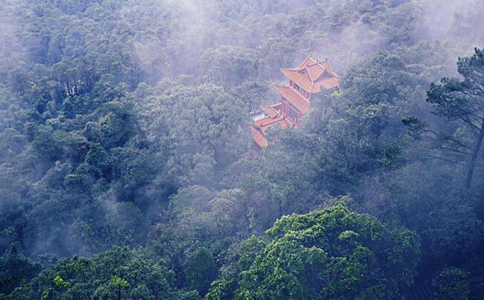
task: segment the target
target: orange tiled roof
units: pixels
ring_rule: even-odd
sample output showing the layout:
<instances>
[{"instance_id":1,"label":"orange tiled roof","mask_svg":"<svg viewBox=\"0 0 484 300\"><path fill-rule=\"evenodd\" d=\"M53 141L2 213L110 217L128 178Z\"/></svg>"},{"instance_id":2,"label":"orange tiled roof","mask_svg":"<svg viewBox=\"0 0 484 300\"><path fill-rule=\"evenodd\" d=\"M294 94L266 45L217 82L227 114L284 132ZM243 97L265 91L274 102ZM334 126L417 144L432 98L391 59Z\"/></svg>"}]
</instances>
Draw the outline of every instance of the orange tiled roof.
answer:
<instances>
[{"instance_id":1,"label":"orange tiled roof","mask_svg":"<svg viewBox=\"0 0 484 300\"><path fill-rule=\"evenodd\" d=\"M265 135L267 130L271 127L275 126L279 126L285 128L289 126L289 124L284 117L280 116L276 118L266 117L255 122L251 127L251 135L254 142L262 148L268 146L268 142Z\"/></svg>"},{"instance_id":2,"label":"orange tiled roof","mask_svg":"<svg viewBox=\"0 0 484 300\"><path fill-rule=\"evenodd\" d=\"M316 62L315 60L310 57L312 56L308 56L299 66L298 69L299 69L303 68L309 64L317 63Z\"/></svg>"},{"instance_id":3,"label":"orange tiled roof","mask_svg":"<svg viewBox=\"0 0 484 300\"><path fill-rule=\"evenodd\" d=\"M254 122L254 124L256 127L260 127L264 132L270 127L279 123L279 125L280 125L285 128L286 126L287 128L288 124L282 116L278 116L277 118L266 117L261 119Z\"/></svg>"},{"instance_id":4,"label":"orange tiled roof","mask_svg":"<svg viewBox=\"0 0 484 300\"><path fill-rule=\"evenodd\" d=\"M285 128L289 126L289 124L285 118L281 116L277 118L272 122L268 124L266 124L261 128L265 131L263 132L266 132L268 128L276 126L281 126L279 127Z\"/></svg>"},{"instance_id":5,"label":"orange tiled roof","mask_svg":"<svg viewBox=\"0 0 484 300\"><path fill-rule=\"evenodd\" d=\"M278 103L271 106L272 108L279 112L280 112L281 106L282 108L282 104L283 103L279 102Z\"/></svg>"},{"instance_id":6,"label":"orange tiled roof","mask_svg":"<svg viewBox=\"0 0 484 300\"><path fill-rule=\"evenodd\" d=\"M307 68L308 74L312 82L316 81L325 71L326 69L319 64L315 63L316 64L308 65Z\"/></svg>"},{"instance_id":7,"label":"orange tiled roof","mask_svg":"<svg viewBox=\"0 0 484 300\"><path fill-rule=\"evenodd\" d=\"M298 93L294 91L291 87L274 84L274 86L287 100L293 104L303 113L305 113L309 111L309 101L305 99Z\"/></svg>"},{"instance_id":8,"label":"orange tiled roof","mask_svg":"<svg viewBox=\"0 0 484 300\"><path fill-rule=\"evenodd\" d=\"M337 77L339 77L335 75L337 74L334 74L331 68L328 60L326 60L322 62L321 63L326 70L327 70L330 75Z\"/></svg>"},{"instance_id":9,"label":"orange tiled roof","mask_svg":"<svg viewBox=\"0 0 484 300\"><path fill-rule=\"evenodd\" d=\"M333 73L327 60L322 62L316 61L309 56L297 69L281 69L282 72L291 80L310 93L316 93L321 91L321 88L328 89L338 86L340 81L339 77ZM266 135L266 131L271 127L276 126L280 126L284 128L290 126L297 126L293 124L289 120L285 118L284 113L281 114L281 109L282 103L280 102L271 106L260 106L266 116L261 119L256 120L251 126L251 135L254 142L261 148L268 147L268 142ZM274 84L274 86L282 96L299 109L303 113L309 112L309 100L304 97L298 92L288 85L280 85Z\"/></svg>"},{"instance_id":10,"label":"orange tiled roof","mask_svg":"<svg viewBox=\"0 0 484 300\"><path fill-rule=\"evenodd\" d=\"M326 70L329 75L337 77L337 75L333 73L328 60L326 59L323 61L317 61L312 58L310 56L296 69L302 69L306 67L312 67L317 66L316 69L319 69L323 71ZM313 79L317 79L315 78L320 75L320 74L315 77L314 76Z\"/></svg>"},{"instance_id":11,"label":"orange tiled roof","mask_svg":"<svg viewBox=\"0 0 484 300\"><path fill-rule=\"evenodd\" d=\"M261 106L262 111L269 116L269 117L274 118L277 116L278 116L278 112L272 107L268 106Z\"/></svg>"},{"instance_id":12,"label":"orange tiled roof","mask_svg":"<svg viewBox=\"0 0 484 300\"><path fill-rule=\"evenodd\" d=\"M321 84L320 85L324 87L326 89L330 89L338 86L340 82L340 79L335 77L331 77L333 78L325 78L320 81Z\"/></svg>"},{"instance_id":13,"label":"orange tiled roof","mask_svg":"<svg viewBox=\"0 0 484 300\"><path fill-rule=\"evenodd\" d=\"M266 147L268 146L268 142L266 138L260 131L253 127L250 128L252 138L256 144L262 148Z\"/></svg>"},{"instance_id":14,"label":"orange tiled roof","mask_svg":"<svg viewBox=\"0 0 484 300\"><path fill-rule=\"evenodd\" d=\"M311 92L312 88L312 83L310 79L308 74L304 70L292 69L281 69L282 73L288 78L297 84L302 88L307 91Z\"/></svg>"},{"instance_id":15,"label":"orange tiled roof","mask_svg":"<svg viewBox=\"0 0 484 300\"><path fill-rule=\"evenodd\" d=\"M326 89L334 87L339 84L339 78L335 75L331 69L327 60L322 62L316 61L309 56L298 68L294 69L281 69L284 75L294 82L302 88L307 91L311 93L316 93L321 91L321 87ZM333 79L328 81L329 78Z\"/></svg>"}]
</instances>

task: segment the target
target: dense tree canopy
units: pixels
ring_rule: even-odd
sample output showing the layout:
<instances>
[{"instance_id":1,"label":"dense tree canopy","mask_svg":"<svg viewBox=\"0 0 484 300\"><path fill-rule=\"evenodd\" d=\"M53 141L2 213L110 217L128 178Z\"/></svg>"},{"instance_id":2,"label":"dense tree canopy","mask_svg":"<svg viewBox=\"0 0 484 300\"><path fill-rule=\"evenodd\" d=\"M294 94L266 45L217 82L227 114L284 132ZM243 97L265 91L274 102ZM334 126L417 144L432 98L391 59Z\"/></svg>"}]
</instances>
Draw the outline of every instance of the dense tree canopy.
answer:
<instances>
[{"instance_id":1,"label":"dense tree canopy","mask_svg":"<svg viewBox=\"0 0 484 300\"><path fill-rule=\"evenodd\" d=\"M25 282L14 290L11 295L1 299L118 299L198 299L197 294L192 292L184 292L175 290L175 277L158 261L152 260L139 250L130 250L126 248L117 248L94 256L90 259L78 257L60 260L55 267L45 269L30 283Z\"/></svg>"},{"instance_id":2,"label":"dense tree canopy","mask_svg":"<svg viewBox=\"0 0 484 300\"><path fill-rule=\"evenodd\" d=\"M266 232L264 241L250 240L246 243L262 243L259 253L250 253L251 259L244 254L239 261L240 275L239 287L235 293L235 299L399 299L398 287L411 285L413 271L418 261L418 240L415 235L408 231L390 231L369 216L357 214L341 204L305 215L293 215L284 217L277 221L271 229Z\"/></svg>"},{"instance_id":3,"label":"dense tree canopy","mask_svg":"<svg viewBox=\"0 0 484 300\"><path fill-rule=\"evenodd\" d=\"M481 32L484 8L477 0L371 0L234 0L180 1L148 0L5 0L0 7L0 231L0 299L319 299L415 299L415 294L428 299L477 299L484 294L484 226L483 83L484 39ZM279 68L293 68L310 55L328 60L341 79L340 87L315 94L299 128L271 128L268 133L270 145L257 155L251 153L250 115L262 105L280 101L271 83L287 83ZM350 195L353 200L343 205L333 200Z\"/></svg>"}]
</instances>

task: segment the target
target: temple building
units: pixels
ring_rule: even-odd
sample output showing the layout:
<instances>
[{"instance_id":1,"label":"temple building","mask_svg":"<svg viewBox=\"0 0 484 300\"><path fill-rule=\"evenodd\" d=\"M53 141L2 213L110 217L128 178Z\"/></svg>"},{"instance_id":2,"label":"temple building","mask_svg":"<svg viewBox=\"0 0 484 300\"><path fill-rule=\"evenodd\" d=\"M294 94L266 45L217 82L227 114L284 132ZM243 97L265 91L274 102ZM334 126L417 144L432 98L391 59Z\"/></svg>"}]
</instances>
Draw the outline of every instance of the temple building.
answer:
<instances>
[{"instance_id":1,"label":"temple building","mask_svg":"<svg viewBox=\"0 0 484 300\"><path fill-rule=\"evenodd\" d=\"M289 84L283 85L274 84L275 88L281 96L281 102L270 106L261 106L261 110L252 115L253 123L250 128L253 141L253 147L255 151L260 152L263 148L268 146L268 141L266 135L267 130L272 127L277 126L284 128L291 126L296 127L300 126L302 117L310 110L311 99L312 95L318 93L322 90L332 89L338 86L340 82L339 77L333 73L327 59L323 61L313 59L309 56L298 68L292 69L281 69L282 73L288 78Z\"/></svg>"}]
</instances>

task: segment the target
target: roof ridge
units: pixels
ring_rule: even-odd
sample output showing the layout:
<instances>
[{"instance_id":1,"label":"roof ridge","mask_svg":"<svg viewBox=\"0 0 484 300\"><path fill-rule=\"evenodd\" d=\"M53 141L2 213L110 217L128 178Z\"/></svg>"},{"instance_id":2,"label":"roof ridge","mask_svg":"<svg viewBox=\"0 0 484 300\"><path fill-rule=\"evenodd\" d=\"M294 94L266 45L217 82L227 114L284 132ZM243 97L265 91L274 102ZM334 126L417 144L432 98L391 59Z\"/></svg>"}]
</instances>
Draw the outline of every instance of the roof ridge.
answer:
<instances>
[{"instance_id":1,"label":"roof ridge","mask_svg":"<svg viewBox=\"0 0 484 300\"><path fill-rule=\"evenodd\" d=\"M311 82L312 84L313 85L314 85L314 81L311 76L308 67L309 69L309 65L307 65L306 68L306 72L307 76Z\"/></svg>"},{"instance_id":2,"label":"roof ridge","mask_svg":"<svg viewBox=\"0 0 484 300\"><path fill-rule=\"evenodd\" d=\"M308 111L309 109L310 103L308 99L307 99L288 85L281 86L279 85L275 85L275 86L279 93L283 96L290 102L294 104L298 109L304 113ZM283 91L288 91L293 94L288 94ZM294 97L290 96L293 95Z\"/></svg>"},{"instance_id":3,"label":"roof ridge","mask_svg":"<svg viewBox=\"0 0 484 300\"><path fill-rule=\"evenodd\" d=\"M307 102L309 105L310 103L311 102L307 99L306 98L301 92L295 89L289 85L286 85L284 86L289 88L300 96L301 96L301 98Z\"/></svg>"}]
</instances>

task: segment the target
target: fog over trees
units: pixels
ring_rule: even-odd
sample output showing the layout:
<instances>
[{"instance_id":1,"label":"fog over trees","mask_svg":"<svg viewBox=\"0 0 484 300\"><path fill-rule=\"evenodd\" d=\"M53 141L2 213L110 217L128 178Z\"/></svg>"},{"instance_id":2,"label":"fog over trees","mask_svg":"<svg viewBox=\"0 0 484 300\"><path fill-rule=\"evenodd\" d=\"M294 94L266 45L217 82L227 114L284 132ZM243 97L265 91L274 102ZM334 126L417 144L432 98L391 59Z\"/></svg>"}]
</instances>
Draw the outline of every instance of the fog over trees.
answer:
<instances>
[{"instance_id":1,"label":"fog over trees","mask_svg":"<svg viewBox=\"0 0 484 300\"><path fill-rule=\"evenodd\" d=\"M479 0L46 0L2 0L0 7L0 300L150 300L167 299L246 300L289 299L346 300L451 300L484 299L484 5ZM272 83L288 83L280 68L297 68L309 55L319 62L327 59L341 81L339 86L313 95L309 112L305 114L300 127L272 128L266 133L270 144L259 153L252 151L251 118L261 105L271 105L281 100Z\"/></svg>"}]
</instances>

